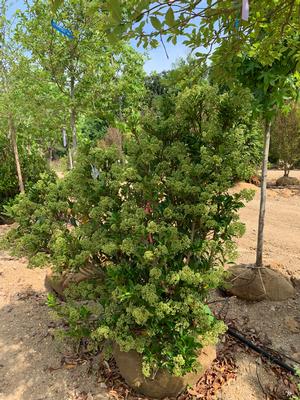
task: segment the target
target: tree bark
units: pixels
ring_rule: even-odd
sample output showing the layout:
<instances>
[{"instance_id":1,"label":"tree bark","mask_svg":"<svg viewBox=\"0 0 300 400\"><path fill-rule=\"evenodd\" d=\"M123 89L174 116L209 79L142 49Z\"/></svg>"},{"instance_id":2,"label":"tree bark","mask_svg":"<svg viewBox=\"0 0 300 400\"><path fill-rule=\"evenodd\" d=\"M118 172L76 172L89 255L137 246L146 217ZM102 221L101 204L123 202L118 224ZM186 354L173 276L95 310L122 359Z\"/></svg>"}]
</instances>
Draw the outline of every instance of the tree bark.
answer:
<instances>
[{"instance_id":1,"label":"tree bark","mask_svg":"<svg viewBox=\"0 0 300 400\"><path fill-rule=\"evenodd\" d=\"M49 164L51 164L51 162L53 159L53 148L51 147L49 147Z\"/></svg>"},{"instance_id":2,"label":"tree bark","mask_svg":"<svg viewBox=\"0 0 300 400\"><path fill-rule=\"evenodd\" d=\"M72 135L73 149L76 149L77 145L77 139L76 120L76 110L74 105L75 93L75 79L72 75L71 79L70 90L71 105L70 114L70 123L71 131Z\"/></svg>"},{"instance_id":3,"label":"tree bark","mask_svg":"<svg viewBox=\"0 0 300 400\"><path fill-rule=\"evenodd\" d=\"M256 256L256 267L263 267L263 253L264 231L265 215L267 187L267 172L270 141L271 125L271 121L266 122L264 137L264 148L262 170L260 202L259 218L258 227L257 247Z\"/></svg>"},{"instance_id":4,"label":"tree bark","mask_svg":"<svg viewBox=\"0 0 300 400\"><path fill-rule=\"evenodd\" d=\"M70 119L71 124L72 140L72 144L73 150L75 150L77 146L77 137L76 120L76 112L74 108L72 108L71 111Z\"/></svg>"},{"instance_id":5,"label":"tree bark","mask_svg":"<svg viewBox=\"0 0 300 400\"><path fill-rule=\"evenodd\" d=\"M73 169L74 163L74 155L76 150L77 144L77 140L76 119L76 110L74 105L75 89L75 80L74 76L71 76L70 91L71 104L70 113L70 125L72 137L72 148L69 147L69 151L70 169ZM72 158L72 163L71 161Z\"/></svg>"},{"instance_id":6,"label":"tree bark","mask_svg":"<svg viewBox=\"0 0 300 400\"><path fill-rule=\"evenodd\" d=\"M69 145L68 149L69 165L70 170L72 170L74 166L73 162L73 158L72 149Z\"/></svg>"},{"instance_id":7,"label":"tree bark","mask_svg":"<svg viewBox=\"0 0 300 400\"><path fill-rule=\"evenodd\" d=\"M13 152L14 154L16 167L18 179L20 193L24 193L25 192L23 178L20 164L18 148L17 144L16 131L13 119L13 115L9 114L9 121L8 119L9 127L9 132L12 144Z\"/></svg>"},{"instance_id":8,"label":"tree bark","mask_svg":"<svg viewBox=\"0 0 300 400\"><path fill-rule=\"evenodd\" d=\"M286 178L289 174L289 172L288 167L286 161L284 164L284 175Z\"/></svg>"}]
</instances>

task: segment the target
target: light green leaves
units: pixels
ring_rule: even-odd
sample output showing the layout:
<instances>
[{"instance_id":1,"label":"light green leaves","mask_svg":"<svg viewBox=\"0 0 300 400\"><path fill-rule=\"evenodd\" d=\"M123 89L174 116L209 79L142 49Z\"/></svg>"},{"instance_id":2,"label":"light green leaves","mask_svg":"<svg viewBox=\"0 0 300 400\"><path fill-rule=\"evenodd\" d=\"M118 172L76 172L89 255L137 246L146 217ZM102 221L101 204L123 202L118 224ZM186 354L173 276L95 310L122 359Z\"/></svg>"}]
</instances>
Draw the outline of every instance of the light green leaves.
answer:
<instances>
[{"instance_id":1,"label":"light green leaves","mask_svg":"<svg viewBox=\"0 0 300 400\"><path fill-rule=\"evenodd\" d=\"M57 11L58 8L63 4L64 0L51 0L51 2L52 8L54 12Z\"/></svg>"},{"instance_id":2,"label":"light green leaves","mask_svg":"<svg viewBox=\"0 0 300 400\"><path fill-rule=\"evenodd\" d=\"M120 22L122 17L122 11L121 7L120 0L110 0L108 3L109 9L111 12L111 14L115 22Z\"/></svg>"}]
</instances>

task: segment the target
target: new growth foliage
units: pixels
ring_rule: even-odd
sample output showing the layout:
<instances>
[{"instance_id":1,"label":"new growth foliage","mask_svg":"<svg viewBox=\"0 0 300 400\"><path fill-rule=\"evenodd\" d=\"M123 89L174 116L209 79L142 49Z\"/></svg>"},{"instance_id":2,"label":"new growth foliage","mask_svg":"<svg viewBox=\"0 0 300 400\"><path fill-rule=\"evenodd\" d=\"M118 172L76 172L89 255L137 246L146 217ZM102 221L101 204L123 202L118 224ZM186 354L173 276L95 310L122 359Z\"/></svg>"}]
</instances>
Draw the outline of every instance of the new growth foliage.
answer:
<instances>
[{"instance_id":1,"label":"new growth foliage","mask_svg":"<svg viewBox=\"0 0 300 400\"><path fill-rule=\"evenodd\" d=\"M224 324L216 320L206 303L209 291L219 286L222 280L224 263L233 259L235 254L234 238L242 234L245 227L238 221L238 211L251 196L246 192L230 195L229 190L236 179L243 178L252 173L249 163L253 139L259 137L259 131L253 119L250 94L243 89L221 94L217 88L203 82L168 99L159 98L157 103L167 101L163 116L155 107L146 112L142 120L132 130L133 134L124 142L123 157L115 146L104 148L83 148L76 167L64 181L53 182L45 176L26 196L20 196L10 212L20 225L9 237L16 249L26 250L34 265L50 264L55 271L66 274L86 266L96 272L93 278L69 289L69 302L61 308L52 298L50 303L65 318L69 319L69 334L74 337L87 336L97 344L109 340L125 351L133 349L143 355L143 373L148 376L159 367L167 368L172 374L183 375L197 368L196 358L203 345L216 342L218 335L226 330ZM74 298L85 300L85 306L74 304ZM242 95L244 99L242 110L237 105ZM93 300L93 306L89 306L89 300ZM91 172L97 169L97 176Z\"/></svg>"}]
</instances>

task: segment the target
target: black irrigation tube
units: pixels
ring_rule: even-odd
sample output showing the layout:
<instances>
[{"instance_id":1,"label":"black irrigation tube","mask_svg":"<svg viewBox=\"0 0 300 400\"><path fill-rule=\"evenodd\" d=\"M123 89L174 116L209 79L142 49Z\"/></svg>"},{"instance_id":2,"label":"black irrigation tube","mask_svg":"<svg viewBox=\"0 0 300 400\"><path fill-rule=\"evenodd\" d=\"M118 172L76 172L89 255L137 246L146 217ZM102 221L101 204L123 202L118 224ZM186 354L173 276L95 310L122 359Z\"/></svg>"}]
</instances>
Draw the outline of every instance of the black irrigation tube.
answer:
<instances>
[{"instance_id":1,"label":"black irrigation tube","mask_svg":"<svg viewBox=\"0 0 300 400\"><path fill-rule=\"evenodd\" d=\"M240 341L244 344L258 353L264 356L274 363L278 365L283 368L289 372L293 373L294 375L296 374L296 370L292 367L288 365L271 354L264 349L255 345L254 343L247 339L240 333L234 329L230 327L228 327L227 333L231 336Z\"/></svg>"}]
</instances>

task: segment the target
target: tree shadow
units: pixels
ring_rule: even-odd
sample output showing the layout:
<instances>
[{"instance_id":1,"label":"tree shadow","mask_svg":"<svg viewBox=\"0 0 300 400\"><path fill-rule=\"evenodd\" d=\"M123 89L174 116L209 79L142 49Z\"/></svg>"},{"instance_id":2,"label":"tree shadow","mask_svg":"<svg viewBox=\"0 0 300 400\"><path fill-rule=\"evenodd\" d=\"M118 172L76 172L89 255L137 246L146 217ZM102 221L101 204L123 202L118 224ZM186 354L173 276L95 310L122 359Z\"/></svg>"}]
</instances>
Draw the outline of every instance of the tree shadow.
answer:
<instances>
[{"instance_id":1,"label":"tree shadow","mask_svg":"<svg viewBox=\"0 0 300 400\"><path fill-rule=\"evenodd\" d=\"M0 400L83 400L108 399L106 391L100 384L97 372L99 359L75 359L73 354L64 347L60 349L53 335L55 323L50 319L45 294L28 290L16 294L9 303L0 308ZM66 362L70 356L73 361Z\"/></svg>"},{"instance_id":2,"label":"tree shadow","mask_svg":"<svg viewBox=\"0 0 300 400\"><path fill-rule=\"evenodd\" d=\"M300 186L298 185L281 186L277 186L276 183L268 183L267 186L268 189L271 189L275 191L279 194L284 190L289 190L291 193L291 197L296 196L300 196Z\"/></svg>"}]
</instances>

